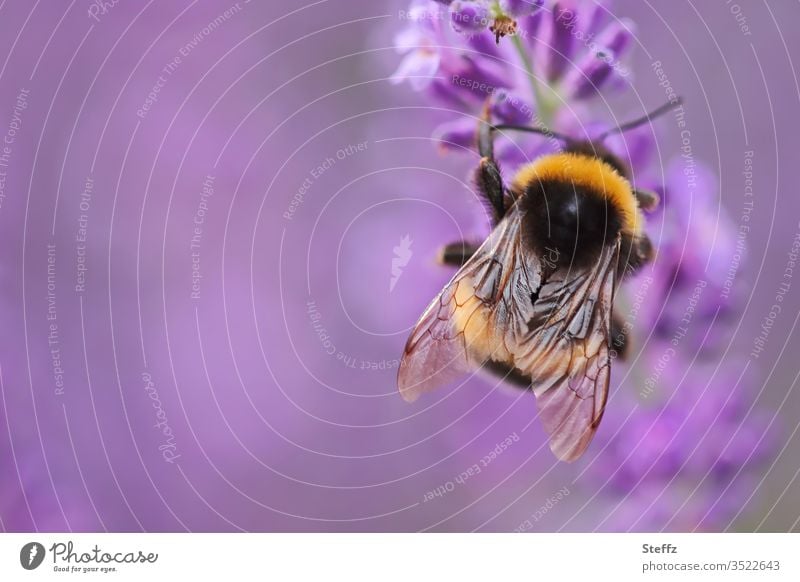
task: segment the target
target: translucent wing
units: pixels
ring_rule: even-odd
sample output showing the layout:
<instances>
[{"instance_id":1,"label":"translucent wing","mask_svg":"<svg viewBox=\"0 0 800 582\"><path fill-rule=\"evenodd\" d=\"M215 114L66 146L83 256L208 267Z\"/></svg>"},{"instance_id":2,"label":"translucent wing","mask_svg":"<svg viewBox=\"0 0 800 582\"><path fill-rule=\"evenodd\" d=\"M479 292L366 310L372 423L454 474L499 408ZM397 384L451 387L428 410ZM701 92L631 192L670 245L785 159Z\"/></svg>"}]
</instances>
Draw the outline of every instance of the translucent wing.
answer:
<instances>
[{"instance_id":1,"label":"translucent wing","mask_svg":"<svg viewBox=\"0 0 800 582\"><path fill-rule=\"evenodd\" d=\"M538 259L523 251L520 241L520 213L515 207L505 217L467 263L457 273L425 311L408 339L398 371L398 387L406 401L413 401L422 393L455 379L462 374L480 366L489 359L507 361L529 331L528 323L533 307L532 295L541 285L541 271Z\"/></svg>"},{"instance_id":2,"label":"translucent wing","mask_svg":"<svg viewBox=\"0 0 800 582\"><path fill-rule=\"evenodd\" d=\"M550 438L550 448L559 459L569 461L578 459L587 448L596 431L605 409L610 376L610 329L620 247L619 240L613 245L605 246L594 268L578 271L563 269L555 272L541 288L530 321L530 337L516 354L515 367L530 376L532 388L535 393L542 423Z\"/></svg>"},{"instance_id":3,"label":"translucent wing","mask_svg":"<svg viewBox=\"0 0 800 582\"><path fill-rule=\"evenodd\" d=\"M521 244L519 211L514 208L425 311L408 340L398 372L398 388L407 401L414 401L419 395L489 362L494 370L506 369L521 377L529 377L544 428L550 437L550 447L559 460L572 461L581 456L593 437L604 411L610 378L610 329L620 247L619 240L603 248L594 267L577 269L561 268L543 278L542 266L546 262Z\"/></svg>"}]
</instances>

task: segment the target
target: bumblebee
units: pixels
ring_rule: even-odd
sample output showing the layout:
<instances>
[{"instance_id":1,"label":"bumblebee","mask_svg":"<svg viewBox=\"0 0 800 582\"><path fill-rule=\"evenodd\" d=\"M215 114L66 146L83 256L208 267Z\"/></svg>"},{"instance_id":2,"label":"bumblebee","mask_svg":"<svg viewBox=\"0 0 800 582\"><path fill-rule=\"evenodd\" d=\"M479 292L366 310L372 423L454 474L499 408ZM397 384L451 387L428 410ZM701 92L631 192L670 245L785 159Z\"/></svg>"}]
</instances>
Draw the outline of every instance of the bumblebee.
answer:
<instances>
[{"instance_id":1,"label":"bumblebee","mask_svg":"<svg viewBox=\"0 0 800 582\"><path fill-rule=\"evenodd\" d=\"M614 128L592 141L576 140L540 127L491 124L487 105L476 133L481 159L474 179L493 216L493 231L480 246L461 241L445 246L441 254L442 263L458 267L457 273L425 310L407 341L398 371L398 388L405 401L414 401L420 394L479 368L510 382L533 391L551 450L560 460L575 461L585 452L601 421L607 400L612 353L625 350L625 334L612 312L617 284L653 258L652 246L644 230L644 213L657 207L658 196L632 186L629 169L602 142L609 136L646 123L676 104L672 102L635 121ZM508 129L542 134L563 144L558 153L543 156L522 167L507 187L493 154L494 134Z\"/></svg>"}]
</instances>

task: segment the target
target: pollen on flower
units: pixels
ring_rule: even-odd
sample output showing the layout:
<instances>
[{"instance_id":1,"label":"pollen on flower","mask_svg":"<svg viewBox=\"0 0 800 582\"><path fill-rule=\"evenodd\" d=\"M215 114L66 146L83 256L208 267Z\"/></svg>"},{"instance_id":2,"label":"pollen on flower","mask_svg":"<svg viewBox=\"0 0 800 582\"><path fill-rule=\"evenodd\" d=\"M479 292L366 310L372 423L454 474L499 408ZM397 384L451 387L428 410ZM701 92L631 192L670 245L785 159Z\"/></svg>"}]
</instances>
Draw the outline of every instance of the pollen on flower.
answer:
<instances>
[{"instance_id":1,"label":"pollen on flower","mask_svg":"<svg viewBox=\"0 0 800 582\"><path fill-rule=\"evenodd\" d=\"M503 15L496 18L490 26L490 31L495 34L496 43L499 44L500 38L515 34L517 29L517 21L507 16Z\"/></svg>"}]
</instances>

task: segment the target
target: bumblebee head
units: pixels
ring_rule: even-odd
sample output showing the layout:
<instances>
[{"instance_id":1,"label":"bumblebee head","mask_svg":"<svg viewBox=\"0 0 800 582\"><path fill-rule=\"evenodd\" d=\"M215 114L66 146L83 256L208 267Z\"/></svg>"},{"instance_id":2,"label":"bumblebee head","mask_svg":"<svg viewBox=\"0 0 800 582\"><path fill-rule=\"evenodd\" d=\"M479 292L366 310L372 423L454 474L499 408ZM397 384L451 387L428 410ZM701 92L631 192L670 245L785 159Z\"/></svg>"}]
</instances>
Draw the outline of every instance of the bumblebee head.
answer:
<instances>
[{"instance_id":1,"label":"bumblebee head","mask_svg":"<svg viewBox=\"0 0 800 582\"><path fill-rule=\"evenodd\" d=\"M562 142L565 146L561 152L544 156L523 167L514 178L510 190L523 212L523 237L539 254L556 252L560 263L570 265L596 256L603 246L613 244L619 236L628 241L641 238L645 221L638 200L658 201L653 196L643 197L629 182L629 168L602 143L608 136L626 131L648 122L682 102L678 98L638 119L612 128L591 141L577 140L542 127L506 125L491 126L492 130L517 130L540 134Z\"/></svg>"},{"instance_id":2,"label":"bumblebee head","mask_svg":"<svg viewBox=\"0 0 800 582\"><path fill-rule=\"evenodd\" d=\"M613 165L599 156L581 151L566 151L561 153L543 156L520 170L512 182L511 189L522 211L523 233L527 242L539 253L556 253L561 264L574 264L594 259L603 246L613 244L619 235L633 236L640 231L642 221L630 183Z\"/></svg>"}]
</instances>

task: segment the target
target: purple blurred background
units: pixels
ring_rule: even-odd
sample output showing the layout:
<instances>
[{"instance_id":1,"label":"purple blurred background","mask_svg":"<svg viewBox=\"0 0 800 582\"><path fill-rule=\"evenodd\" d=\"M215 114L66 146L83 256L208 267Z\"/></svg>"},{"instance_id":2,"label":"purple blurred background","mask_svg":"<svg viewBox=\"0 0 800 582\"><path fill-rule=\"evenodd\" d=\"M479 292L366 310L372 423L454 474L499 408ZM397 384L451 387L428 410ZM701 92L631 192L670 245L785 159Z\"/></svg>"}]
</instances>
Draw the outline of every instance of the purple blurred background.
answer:
<instances>
[{"instance_id":1,"label":"purple blurred background","mask_svg":"<svg viewBox=\"0 0 800 582\"><path fill-rule=\"evenodd\" d=\"M735 457L741 435L730 441L732 481L710 482L703 477L721 460L701 457L723 404L692 397L679 378L660 381L656 389L688 422L659 428L682 442L675 464L693 466L701 484L688 485L666 476L624 494L614 487L622 466L660 451L647 407L613 414L614 391L640 392L634 375L621 364L598 440L575 465L554 462L529 396L478 377L406 405L395 391L396 365L407 335L423 308L453 273L434 264L438 247L459 238L484 236L488 224L467 177L475 156L442 155L430 133L447 117L405 84L388 83L401 60L394 47L408 2L126 2L112 3L9 0L0 5L0 135L0 217L3 330L0 351L0 527L7 531L57 530L96 531L458 531L670 529L797 531L800 504L796 327L800 284L784 277L800 221L793 170L800 160L797 126L800 92L792 58L800 54L797 3L615 2L610 11L639 25L631 61L636 92L608 102L608 119L624 119L667 100L652 65L657 60L685 100L694 156L717 174L713 209L739 230L745 199L745 152L752 151L753 203L745 264L736 272L737 299L718 355L670 374L691 374L694 386L718 386L717 395L746 390L740 417L761 419L748 439L772 444L742 479L737 470L752 459ZM682 138L674 123L664 123L656 154L664 166L681 150ZM644 343L637 346L645 371L661 352ZM605 446L622 426L642 439ZM777 295L788 280L777 317L769 317ZM766 338L759 356L747 358L758 336Z\"/></svg>"}]
</instances>

